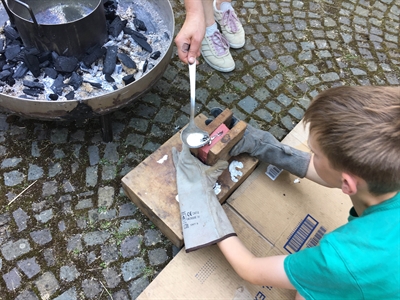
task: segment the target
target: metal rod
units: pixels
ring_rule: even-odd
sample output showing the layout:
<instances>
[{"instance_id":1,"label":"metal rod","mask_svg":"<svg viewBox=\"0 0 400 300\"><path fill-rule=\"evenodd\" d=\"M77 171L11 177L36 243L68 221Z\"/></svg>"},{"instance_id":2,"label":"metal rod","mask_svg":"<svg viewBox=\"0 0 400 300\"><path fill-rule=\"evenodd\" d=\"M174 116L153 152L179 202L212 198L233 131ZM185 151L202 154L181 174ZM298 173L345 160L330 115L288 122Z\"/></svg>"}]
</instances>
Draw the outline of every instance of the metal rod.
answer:
<instances>
[{"instance_id":1,"label":"metal rod","mask_svg":"<svg viewBox=\"0 0 400 300\"><path fill-rule=\"evenodd\" d=\"M106 142L112 142L113 140L112 123L110 114L108 114L100 116L100 120L102 128L102 133L103 141Z\"/></svg>"}]
</instances>

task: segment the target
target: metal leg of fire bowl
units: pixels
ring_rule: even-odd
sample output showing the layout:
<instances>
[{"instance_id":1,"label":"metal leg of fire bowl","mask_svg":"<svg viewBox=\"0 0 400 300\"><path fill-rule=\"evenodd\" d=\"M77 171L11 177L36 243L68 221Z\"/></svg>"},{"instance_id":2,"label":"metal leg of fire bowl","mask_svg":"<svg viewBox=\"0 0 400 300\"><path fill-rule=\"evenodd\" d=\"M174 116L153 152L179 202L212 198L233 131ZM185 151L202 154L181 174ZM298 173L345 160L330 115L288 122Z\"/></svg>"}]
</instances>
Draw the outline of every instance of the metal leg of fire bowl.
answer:
<instances>
[{"instance_id":1,"label":"metal leg of fire bowl","mask_svg":"<svg viewBox=\"0 0 400 300\"><path fill-rule=\"evenodd\" d=\"M110 114L106 114L108 115L104 115L100 116L100 120L102 129L102 137L104 142L112 142L113 140L112 123Z\"/></svg>"}]
</instances>

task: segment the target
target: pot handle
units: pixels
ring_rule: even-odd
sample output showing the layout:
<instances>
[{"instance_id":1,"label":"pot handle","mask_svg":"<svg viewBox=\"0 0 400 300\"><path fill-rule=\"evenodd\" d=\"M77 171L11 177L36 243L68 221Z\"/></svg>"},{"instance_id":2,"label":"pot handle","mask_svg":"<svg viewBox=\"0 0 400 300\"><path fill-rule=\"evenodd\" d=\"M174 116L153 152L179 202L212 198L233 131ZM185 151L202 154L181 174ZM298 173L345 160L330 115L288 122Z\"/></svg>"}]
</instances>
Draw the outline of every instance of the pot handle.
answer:
<instances>
[{"instance_id":1,"label":"pot handle","mask_svg":"<svg viewBox=\"0 0 400 300\"><path fill-rule=\"evenodd\" d=\"M28 11L30 15L32 20L37 27L39 27L39 24L38 24L35 16L31 8L28 4L23 2L19 0L11 0L18 4L25 7ZM0 0L2 1L4 6L6 6L5 3L6 1L4 0ZM7 4L7 10L11 10ZM8 3L8 0L7 1Z\"/></svg>"},{"instance_id":2,"label":"pot handle","mask_svg":"<svg viewBox=\"0 0 400 300\"><path fill-rule=\"evenodd\" d=\"M9 19L12 25L14 25L15 24L14 19L14 17L9 8L8 5L5 0L1 0L2 3L4 8L5 8L6 12L9 17Z\"/></svg>"}]
</instances>

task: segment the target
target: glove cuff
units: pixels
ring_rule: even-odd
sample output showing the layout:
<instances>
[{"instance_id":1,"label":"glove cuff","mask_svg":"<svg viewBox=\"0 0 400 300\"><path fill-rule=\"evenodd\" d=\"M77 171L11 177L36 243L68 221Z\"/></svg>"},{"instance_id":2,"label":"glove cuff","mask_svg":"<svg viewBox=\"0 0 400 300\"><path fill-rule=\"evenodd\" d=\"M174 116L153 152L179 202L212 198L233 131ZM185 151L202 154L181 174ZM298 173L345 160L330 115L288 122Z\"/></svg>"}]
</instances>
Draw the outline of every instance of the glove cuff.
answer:
<instances>
[{"instance_id":1,"label":"glove cuff","mask_svg":"<svg viewBox=\"0 0 400 300\"><path fill-rule=\"evenodd\" d=\"M185 247L185 252L190 252L219 242L231 236L235 236L236 234L223 208L219 202L213 190L211 193L207 193L203 199L197 199L202 202L197 202L196 209L192 210L192 214L188 215L186 212L190 211L194 204L185 204L180 201L181 221Z\"/></svg>"},{"instance_id":2,"label":"glove cuff","mask_svg":"<svg viewBox=\"0 0 400 300\"><path fill-rule=\"evenodd\" d=\"M286 167L287 166L283 166L282 168L287 170L288 171L292 174L297 176L301 178L303 178L306 176L311 158L311 154L307 152L305 152L292 148L293 153L292 156L290 164Z\"/></svg>"},{"instance_id":3,"label":"glove cuff","mask_svg":"<svg viewBox=\"0 0 400 300\"><path fill-rule=\"evenodd\" d=\"M232 233L227 234L224 236L219 238L208 242L204 244L192 246L192 248L190 245L186 245L186 242L185 245L185 252L188 253L205 247L213 245L225 239L233 236L237 236L238 235L234 232Z\"/></svg>"}]
</instances>

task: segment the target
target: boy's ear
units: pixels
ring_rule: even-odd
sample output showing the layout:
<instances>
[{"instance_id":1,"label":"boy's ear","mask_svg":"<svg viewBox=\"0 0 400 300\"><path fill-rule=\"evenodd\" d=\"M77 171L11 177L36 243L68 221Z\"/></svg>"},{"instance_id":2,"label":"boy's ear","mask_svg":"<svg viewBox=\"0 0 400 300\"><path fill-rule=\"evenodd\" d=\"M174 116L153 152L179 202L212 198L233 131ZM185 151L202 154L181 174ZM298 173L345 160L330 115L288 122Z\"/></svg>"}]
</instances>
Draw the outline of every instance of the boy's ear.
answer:
<instances>
[{"instance_id":1,"label":"boy's ear","mask_svg":"<svg viewBox=\"0 0 400 300\"><path fill-rule=\"evenodd\" d=\"M344 173L343 171L342 176L342 192L348 195L353 195L357 193L357 189L358 179L357 177L348 173Z\"/></svg>"}]
</instances>

